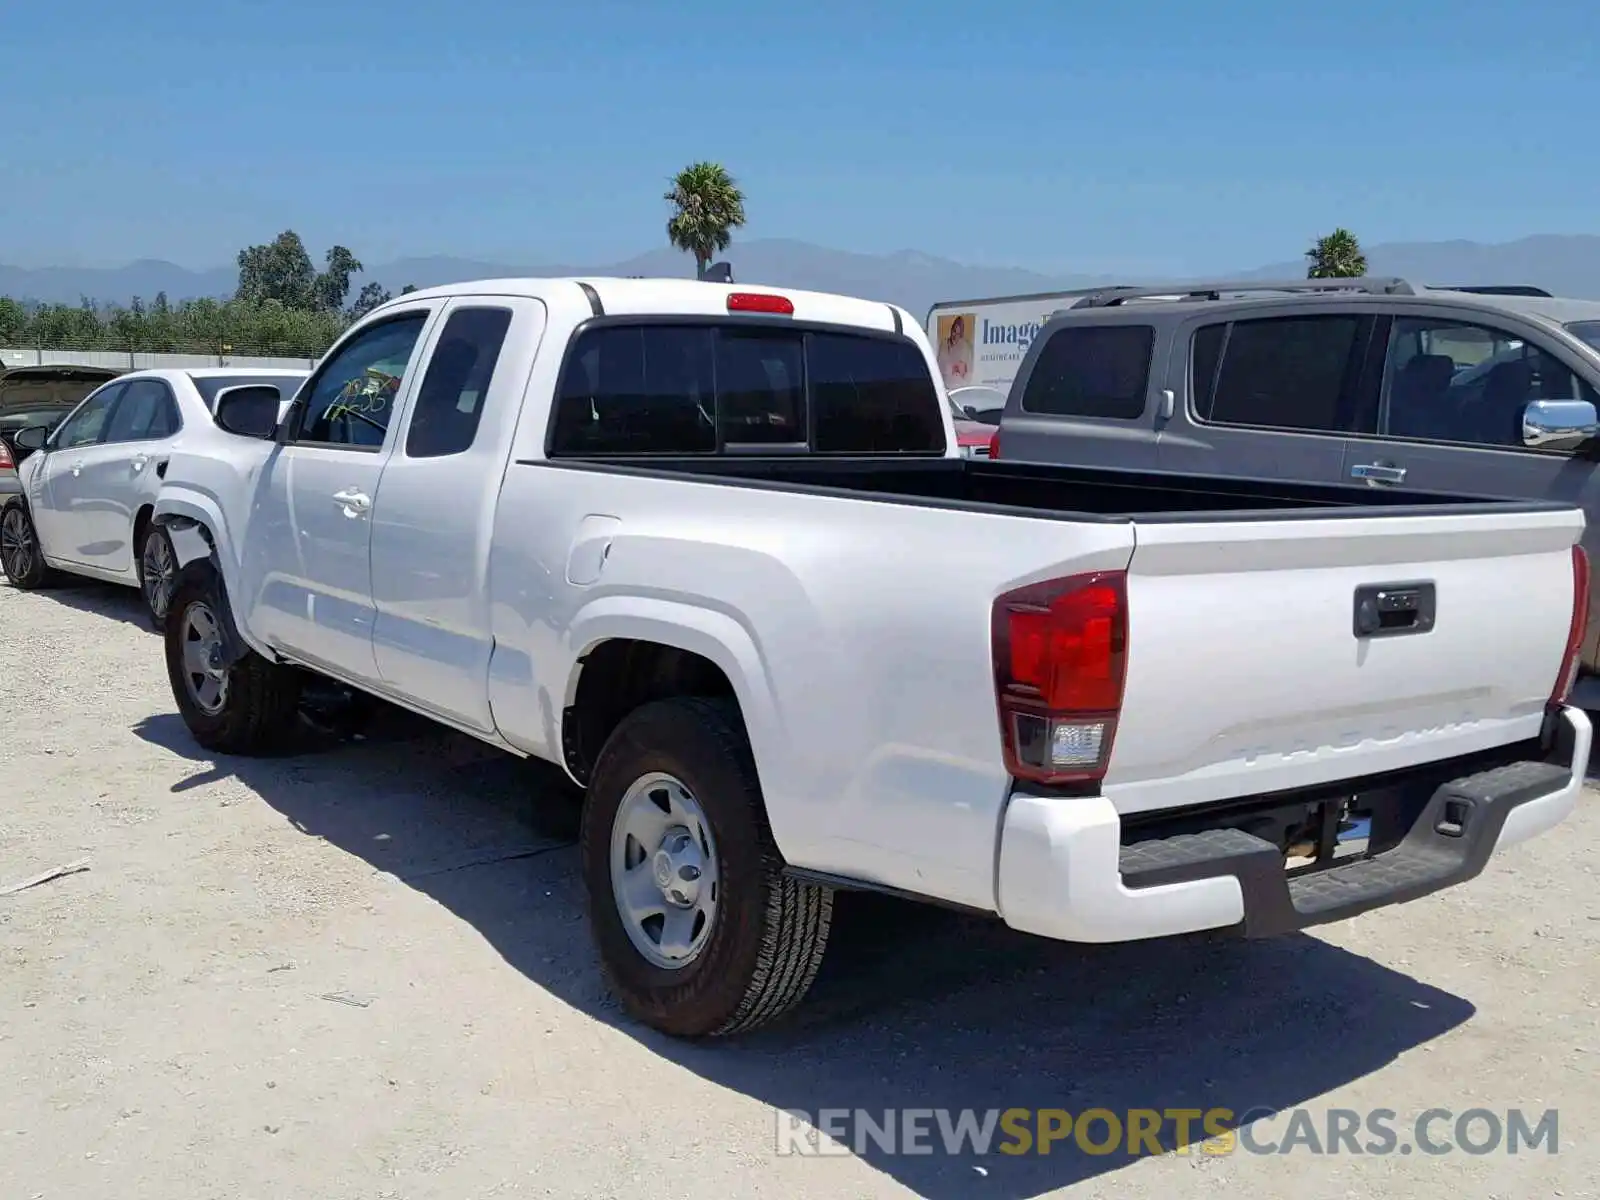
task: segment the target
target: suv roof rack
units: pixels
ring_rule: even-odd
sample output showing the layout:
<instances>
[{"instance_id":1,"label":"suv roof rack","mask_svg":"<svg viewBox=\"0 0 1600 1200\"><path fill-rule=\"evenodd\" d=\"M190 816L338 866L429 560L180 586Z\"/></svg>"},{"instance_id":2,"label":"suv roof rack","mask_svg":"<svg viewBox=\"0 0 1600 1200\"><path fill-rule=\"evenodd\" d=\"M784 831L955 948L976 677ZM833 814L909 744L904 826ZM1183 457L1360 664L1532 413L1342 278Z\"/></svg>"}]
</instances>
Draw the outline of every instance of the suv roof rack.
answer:
<instances>
[{"instance_id":1,"label":"suv roof rack","mask_svg":"<svg viewBox=\"0 0 1600 1200\"><path fill-rule=\"evenodd\" d=\"M1247 280L1214 282L1207 281L1105 288L1089 292L1073 303L1070 308L1098 308L1115 306L1134 299L1171 298L1177 300L1218 300L1225 294L1235 295L1259 292L1355 292L1374 295L1417 295L1417 289L1401 277L1364 276L1352 278L1322 279L1303 279L1284 281Z\"/></svg>"},{"instance_id":2,"label":"suv roof rack","mask_svg":"<svg viewBox=\"0 0 1600 1200\"><path fill-rule=\"evenodd\" d=\"M1430 285L1428 290L1437 290L1479 294L1553 298L1553 294L1544 289L1529 285Z\"/></svg>"}]
</instances>

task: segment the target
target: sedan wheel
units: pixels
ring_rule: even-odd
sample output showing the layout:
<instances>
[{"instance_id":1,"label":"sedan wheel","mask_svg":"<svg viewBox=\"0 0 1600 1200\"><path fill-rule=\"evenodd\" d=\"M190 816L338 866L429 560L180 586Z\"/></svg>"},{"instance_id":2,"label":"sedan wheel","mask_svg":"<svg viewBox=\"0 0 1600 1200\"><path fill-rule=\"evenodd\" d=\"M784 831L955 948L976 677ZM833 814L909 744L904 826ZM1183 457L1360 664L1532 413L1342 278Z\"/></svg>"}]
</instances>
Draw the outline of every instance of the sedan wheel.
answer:
<instances>
[{"instance_id":1,"label":"sedan wheel","mask_svg":"<svg viewBox=\"0 0 1600 1200\"><path fill-rule=\"evenodd\" d=\"M0 518L0 566L13 586L27 590L39 588L48 582L51 572L45 563L35 528L27 509L17 502L5 509Z\"/></svg>"},{"instance_id":2,"label":"sedan wheel","mask_svg":"<svg viewBox=\"0 0 1600 1200\"><path fill-rule=\"evenodd\" d=\"M140 585L153 625L158 630L163 630L178 569L177 559L170 540L164 529L155 526L146 536L140 558Z\"/></svg>"}]
</instances>

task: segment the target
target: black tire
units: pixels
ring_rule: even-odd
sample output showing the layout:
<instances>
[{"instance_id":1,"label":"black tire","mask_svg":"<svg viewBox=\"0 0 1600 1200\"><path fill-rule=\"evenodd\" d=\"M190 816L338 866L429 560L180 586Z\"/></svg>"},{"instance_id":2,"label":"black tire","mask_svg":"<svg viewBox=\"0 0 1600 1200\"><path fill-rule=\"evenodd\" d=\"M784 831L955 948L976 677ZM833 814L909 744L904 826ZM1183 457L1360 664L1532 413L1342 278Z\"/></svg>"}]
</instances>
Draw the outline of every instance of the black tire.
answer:
<instances>
[{"instance_id":1,"label":"black tire","mask_svg":"<svg viewBox=\"0 0 1600 1200\"><path fill-rule=\"evenodd\" d=\"M11 585L21 590L34 590L49 586L57 580L57 573L46 565L37 533L29 511L20 501L12 501L0 509L0 566Z\"/></svg>"},{"instance_id":2,"label":"black tire","mask_svg":"<svg viewBox=\"0 0 1600 1200\"><path fill-rule=\"evenodd\" d=\"M831 926L833 890L786 877L768 825L752 754L736 707L728 702L686 697L649 703L628 715L606 741L593 771L580 829L580 847L592 929L608 984L631 1015L665 1034L690 1038L746 1032L782 1016L804 998L820 966ZM703 811L716 847L718 887L716 911L700 952L682 967L657 967L634 946L612 894L611 843L614 820L631 785L655 771L671 775L685 786Z\"/></svg>"},{"instance_id":3,"label":"black tire","mask_svg":"<svg viewBox=\"0 0 1600 1200\"><path fill-rule=\"evenodd\" d=\"M177 558L167 532L162 526L152 525L145 532L141 545L137 547L136 573L150 623L157 632L164 632L166 627L166 614L178 572ZM152 563L166 563L165 569L152 576Z\"/></svg>"},{"instance_id":4,"label":"black tire","mask_svg":"<svg viewBox=\"0 0 1600 1200\"><path fill-rule=\"evenodd\" d=\"M271 754L285 748L296 731L302 676L297 670L270 662L251 651L222 674L225 684L215 709L203 703L190 682L184 647L194 639L195 626L203 612L214 621L221 621L220 582L210 568L188 568L180 575L169 602L164 641L169 680L179 712L196 741L204 748L221 753L251 756Z\"/></svg>"}]
</instances>

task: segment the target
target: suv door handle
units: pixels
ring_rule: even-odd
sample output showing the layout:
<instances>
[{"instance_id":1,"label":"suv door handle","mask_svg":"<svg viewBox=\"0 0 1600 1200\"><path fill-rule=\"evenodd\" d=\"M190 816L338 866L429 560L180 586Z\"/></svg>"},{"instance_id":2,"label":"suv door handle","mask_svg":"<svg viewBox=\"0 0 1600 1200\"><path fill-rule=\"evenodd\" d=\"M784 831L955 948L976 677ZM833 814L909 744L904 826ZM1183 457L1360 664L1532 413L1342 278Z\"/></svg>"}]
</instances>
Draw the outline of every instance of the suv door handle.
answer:
<instances>
[{"instance_id":1,"label":"suv door handle","mask_svg":"<svg viewBox=\"0 0 1600 1200\"><path fill-rule=\"evenodd\" d=\"M348 515L352 516L369 511L372 499L354 487L333 494L332 499L346 509Z\"/></svg>"},{"instance_id":2,"label":"suv door handle","mask_svg":"<svg viewBox=\"0 0 1600 1200\"><path fill-rule=\"evenodd\" d=\"M71 464L71 471L74 476L78 476L80 475L84 465L84 461L80 459Z\"/></svg>"},{"instance_id":3,"label":"suv door handle","mask_svg":"<svg viewBox=\"0 0 1600 1200\"><path fill-rule=\"evenodd\" d=\"M147 455L140 453L135 456L131 461L132 470L136 473L141 471L147 464L149 460Z\"/></svg>"},{"instance_id":4,"label":"suv door handle","mask_svg":"<svg viewBox=\"0 0 1600 1200\"><path fill-rule=\"evenodd\" d=\"M1365 480L1371 484L1385 483L1390 484L1398 484L1403 482L1407 473L1406 469L1390 463L1379 462L1375 463L1352 465L1350 472L1352 477Z\"/></svg>"}]
</instances>

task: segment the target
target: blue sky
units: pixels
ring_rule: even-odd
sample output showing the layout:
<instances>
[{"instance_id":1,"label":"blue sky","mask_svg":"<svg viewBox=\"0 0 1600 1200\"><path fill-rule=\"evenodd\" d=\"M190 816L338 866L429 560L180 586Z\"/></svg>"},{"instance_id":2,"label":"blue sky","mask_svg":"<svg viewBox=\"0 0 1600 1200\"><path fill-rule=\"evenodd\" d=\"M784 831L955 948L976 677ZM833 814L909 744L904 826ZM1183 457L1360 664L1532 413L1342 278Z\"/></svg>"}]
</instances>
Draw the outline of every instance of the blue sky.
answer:
<instances>
[{"instance_id":1,"label":"blue sky","mask_svg":"<svg viewBox=\"0 0 1600 1200\"><path fill-rule=\"evenodd\" d=\"M966 261L1064 270L1199 273L1296 258L1313 235L1344 223L1369 243L1600 232L1600 161L1594 136L1600 104L1600 25L1588 6L1547 0L1518 7L1470 0L1034 2L621 0L491 2L151 0L141 5L82 0L9 6L0 54L1 261L17 265L112 265L152 256L199 268L229 263L238 247L292 226L317 250L339 240L371 264L406 255L455 254L514 264L605 264L661 244L667 176L694 158L724 162L748 193L748 237L791 237L864 253L914 249Z\"/></svg>"}]
</instances>

